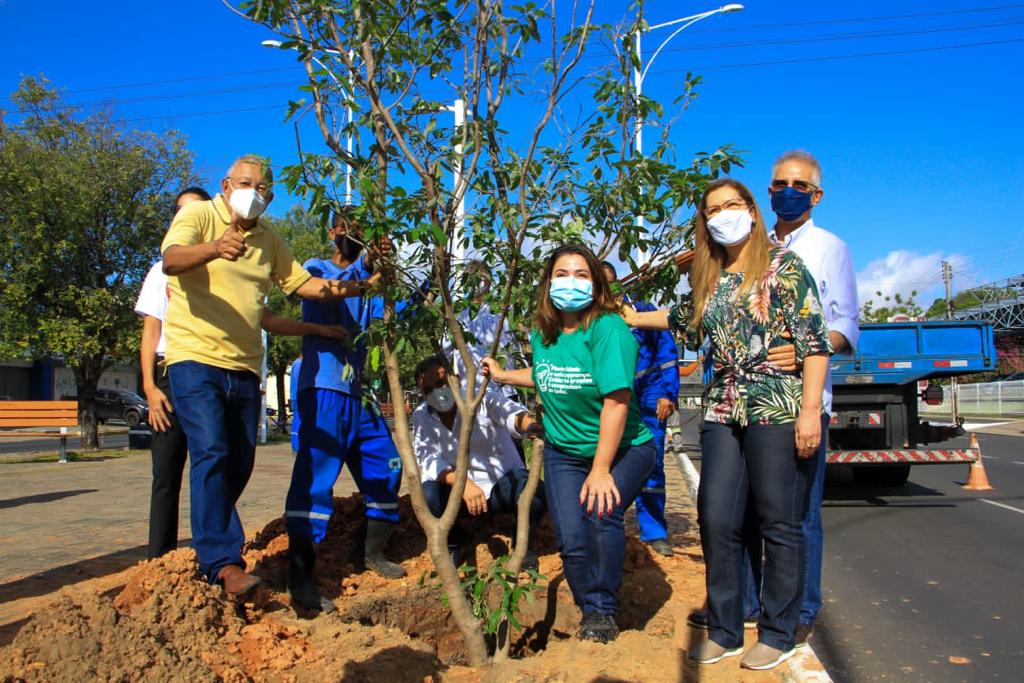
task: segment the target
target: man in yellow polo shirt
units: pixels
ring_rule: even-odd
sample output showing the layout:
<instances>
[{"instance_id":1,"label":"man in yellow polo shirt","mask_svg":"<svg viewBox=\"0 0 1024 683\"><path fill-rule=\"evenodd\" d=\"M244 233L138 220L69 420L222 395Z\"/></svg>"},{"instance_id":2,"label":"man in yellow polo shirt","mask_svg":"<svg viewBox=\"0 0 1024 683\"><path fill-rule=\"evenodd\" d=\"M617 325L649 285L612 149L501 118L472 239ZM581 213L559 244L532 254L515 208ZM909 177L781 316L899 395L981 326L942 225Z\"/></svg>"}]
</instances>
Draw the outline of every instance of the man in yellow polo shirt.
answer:
<instances>
[{"instance_id":1,"label":"man in yellow polo shirt","mask_svg":"<svg viewBox=\"0 0 1024 683\"><path fill-rule=\"evenodd\" d=\"M257 220L273 198L273 171L264 158L252 155L237 158L221 183L221 193L212 200L192 202L177 213L162 244L164 271L169 277L170 300L165 323L167 365L174 404L189 445L192 541L203 573L211 583L222 583L227 594L239 597L259 585L260 579L245 572L241 553L245 535L235 506L253 470L260 395L260 369L263 352L260 327L263 304L272 282L287 293L314 300L335 300L364 294L380 276L375 275L364 281L336 281L312 277L291 255L283 240Z\"/></svg>"}]
</instances>

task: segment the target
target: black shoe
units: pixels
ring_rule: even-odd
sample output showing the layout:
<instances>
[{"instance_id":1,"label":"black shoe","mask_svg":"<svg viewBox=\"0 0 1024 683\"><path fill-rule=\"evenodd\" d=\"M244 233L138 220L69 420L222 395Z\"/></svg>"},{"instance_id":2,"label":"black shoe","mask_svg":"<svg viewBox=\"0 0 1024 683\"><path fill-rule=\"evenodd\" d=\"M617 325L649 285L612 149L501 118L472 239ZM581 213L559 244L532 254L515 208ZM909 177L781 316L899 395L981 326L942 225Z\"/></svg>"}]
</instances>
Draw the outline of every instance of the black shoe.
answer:
<instances>
[{"instance_id":1,"label":"black shoe","mask_svg":"<svg viewBox=\"0 0 1024 683\"><path fill-rule=\"evenodd\" d=\"M809 639L813 634L814 628L814 624L807 624L799 623L796 628L795 632L794 645L795 649L799 649L806 648L809 644Z\"/></svg>"},{"instance_id":2,"label":"black shoe","mask_svg":"<svg viewBox=\"0 0 1024 683\"><path fill-rule=\"evenodd\" d=\"M289 568L287 585L293 604L308 610L328 612L332 612L336 609L332 602L319 594L314 578L315 550L312 540L289 534Z\"/></svg>"},{"instance_id":3,"label":"black shoe","mask_svg":"<svg viewBox=\"0 0 1024 683\"><path fill-rule=\"evenodd\" d=\"M581 627L577 636L580 640L596 642L605 644L615 640L619 633L619 631L613 616L600 614L591 612L585 615L581 622Z\"/></svg>"},{"instance_id":4,"label":"black shoe","mask_svg":"<svg viewBox=\"0 0 1024 683\"><path fill-rule=\"evenodd\" d=\"M539 569L539 559L536 553L528 550L521 565L521 570L538 571Z\"/></svg>"},{"instance_id":5,"label":"black shoe","mask_svg":"<svg viewBox=\"0 0 1024 683\"><path fill-rule=\"evenodd\" d=\"M398 579L406 576L406 572L403 567L386 559L383 554L383 548L395 525L396 524L376 519L367 520L364 550L364 560L366 568L385 578L392 579Z\"/></svg>"},{"instance_id":6,"label":"black shoe","mask_svg":"<svg viewBox=\"0 0 1024 683\"><path fill-rule=\"evenodd\" d=\"M673 549L666 539L658 539L648 543L649 547L655 552L662 556L669 557L674 556L674 551Z\"/></svg>"},{"instance_id":7,"label":"black shoe","mask_svg":"<svg viewBox=\"0 0 1024 683\"><path fill-rule=\"evenodd\" d=\"M687 624L695 628L708 629L707 611L695 611L688 614ZM751 630L757 628L758 616L753 616L744 618L744 629Z\"/></svg>"}]
</instances>

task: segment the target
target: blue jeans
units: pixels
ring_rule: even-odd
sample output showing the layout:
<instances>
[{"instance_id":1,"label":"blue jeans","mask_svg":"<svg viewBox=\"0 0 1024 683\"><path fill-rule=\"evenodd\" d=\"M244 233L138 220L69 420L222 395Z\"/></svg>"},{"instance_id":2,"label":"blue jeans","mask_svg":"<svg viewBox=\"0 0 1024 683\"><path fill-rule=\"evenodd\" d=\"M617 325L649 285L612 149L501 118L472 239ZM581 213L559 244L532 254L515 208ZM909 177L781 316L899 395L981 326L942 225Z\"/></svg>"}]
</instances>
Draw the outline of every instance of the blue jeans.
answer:
<instances>
[{"instance_id":1,"label":"blue jeans","mask_svg":"<svg viewBox=\"0 0 1024 683\"><path fill-rule=\"evenodd\" d=\"M656 406L641 406L643 421L654 436L653 443L656 449L656 462L636 500L637 517L641 541L647 542L666 539L668 535L665 517L666 491L666 482L664 466L665 436L665 422L657 420Z\"/></svg>"},{"instance_id":2,"label":"blue jeans","mask_svg":"<svg viewBox=\"0 0 1024 683\"><path fill-rule=\"evenodd\" d=\"M347 464L363 498L368 518L393 523L399 522L398 492L401 482L402 470L400 458L389 431L376 403L364 404L363 399L330 389L307 388L300 391L297 400L300 425L298 434L299 448L293 466L292 477L285 504L286 525L289 532L319 543L326 537L329 521L334 510L333 487L341 473L342 466Z\"/></svg>"},{"instance_id":3,"label":"blue jeans","mask_svg":"<svg viewBox=\"0 0 1024 683\"><path fill-rule=\"evenodd\" d=\"M212 582L217 581L220 570L229 565L245 566L241 556L241 548L246 538L235 506L249 479L254 466L257 425L261 400L258 377L253 372L227 370L192 361L183 361L168 366L174 405L189 444L192 545L196 552L201 572Z\"/></svg>"},{"instance_id":4,"label":"blue jeans","mask_svg":"<svg viewBox=\"0 0 1024 683\"><path fill-rule=\"evenodd\" d=\"M656 455L654 444L650 442L620 449L612 463L611 473L620 494L621 504L610 514L598 516L596 508L589 516L579 500L581 488L591 469L593 460L563 453L549 444L544 447L545 492L563 564L563 572L577 605L585 615L592 612L612 616L616 614L625 556L624 512L633 502L654 466Z\"/></svg>"},{"instance_id":5,"label":"blue jeans","mask_svg":"<svg viewBox=\"0 0 1024 683\"><path fill-rule=\"evenodd\" d=\"M524 466L507 471L495 484L488 495L487 512L499 514L506 513L516 514L518 510L518 501L527 483L529 472ZM437 481L428 481L421 484L429 509L434 516L440 518L449 500L452 487ZM529 517L531 529L535 529L546 509L544 489L539 486L530 505ZM460 547L467 542L468 534L457 520L450 533L448 547L452 550ZM461 507L460 517L470 515L464 502Z\"/></svg>"},{"instance_id":6,"label":"blue jeans","mask_svg":"<svg viewBox=\"0 0 1024 683\"><path fill-rule=\"evenodd\" d=\"M794 425L751 425L747 427L705 422L702 430L703 458L698 500L698 519L705 558L708 607L709 637L723 647L734 648L743 644L743 593L748 584L744 567L743 537L748 501L752 502L766 548L759 627L759 641L777 649L788 650L792 648L798 617L804 570L804 548L801 524L807 504L809 461L796 457L794 442Z\"/></svg>"},{"instance_id":7,"label":"blue jeans","mask_svg":"<svg viewBox=\"0 0 1024 683\"><path fill-rule=\"evenodd\" d=\"M821 578L823 547L823 528L821 514L825 473L826 472L827 436L830 419L826 414L822 419L822 440L817 453L809 462L808 477L811 481L807 510L802 522L806 560L799 623L812 626L822 605ZM756 520L748 519L745 534L746 561L748 586L744 599L744 612L747 617L758 614L760 607L759 599L761 579L761 559L763 544Z\"/></svg>"}]
</instances>

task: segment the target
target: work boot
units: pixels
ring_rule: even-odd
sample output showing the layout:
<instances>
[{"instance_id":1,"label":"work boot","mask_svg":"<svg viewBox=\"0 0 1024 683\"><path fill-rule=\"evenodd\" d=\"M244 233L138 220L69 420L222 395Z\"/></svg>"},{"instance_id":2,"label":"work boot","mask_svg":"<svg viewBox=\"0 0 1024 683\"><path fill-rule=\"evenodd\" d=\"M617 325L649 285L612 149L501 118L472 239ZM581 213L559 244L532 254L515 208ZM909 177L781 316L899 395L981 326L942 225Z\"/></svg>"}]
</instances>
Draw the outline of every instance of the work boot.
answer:
<instances>
[{"instance_id":1,"label":"work boot","mask_svg":"<svg viewBox=\"0 0 1024 683\"><path fill-rule=\"evenodd\" d=\"M794 641L795 641L794 648L799 649L806 648L809 644L809 640L813 633L815 625L799 623L796 628Z\"/></svg>"},{"instance_id":2,"label":"work boot","mask_svg":"<svg viewBox=\"0 0 1024 683\"><path fill-rule=\"evenodd\" d=\"M331 612L336 609L331 601L320 595L315 582L314 573L316 554L312 540L293 534L289 534L289 568L287 585L293 604L308 610Z\"/></svg>"},{"instance_id":3,"label":"work boot","mask_svg":"<svg viewBox=\"0 0 1024 683\"><path fill-rule=\"evenodd\" d=\"M385 578L392 579L398 579L406 576L406 571L401 566L386 559L383 554L383 548L395 525L394 523L375 519L367 519L364 549L364 560L366 568Z\"/></svg>"},{"instance_id":4,"label":"work boot","mask_svg":"<svg viewBox=\"0 0 1024 683\"><path fill-rule=\"evenodd\" d=\"M703 610L690 612L687 620L687 624L695 628L708 629L708 621L707 612ZM748 630L757 629L759 616L753 616L745 617L744 622L744 629Z\"/></svg>"},{"instance_id":5,"label":"work boot","mask_svg":"<svg viewBox=\"0 0 1024 683\"><path fill-rule=\"evenodd\" d=\"M674 556L674 551L666 538L654 540L648 543L649 547L656 553L665 557L670 557Z\"/></svg>"},{"instance_id":6,"label":"work boot","mask_svg":"<svg viewBox=\"0 0 1024 683\"><path fill-rule=\"evenodd\" d=\"M250 592L263 582L259 577L247 573L240 567L236 565L228 565L221 569L218 575L217 581L221 583L225 591L230 597L235 598L242 597Z\"/></svg>"},{"instance_id":7,"label":"work boot","mask_svg":"<svg viewBox=\"0 0 1024 683\"><path fill-rule=\"evenodd\" d=\"M591 641L606 644L616 639L619 633L619 630L613 616L609 615L605 615L593 612L589 612L583 616L581 623L581 628L577 635L578 639L586 641Z\"/></svg>"}]
</instances>

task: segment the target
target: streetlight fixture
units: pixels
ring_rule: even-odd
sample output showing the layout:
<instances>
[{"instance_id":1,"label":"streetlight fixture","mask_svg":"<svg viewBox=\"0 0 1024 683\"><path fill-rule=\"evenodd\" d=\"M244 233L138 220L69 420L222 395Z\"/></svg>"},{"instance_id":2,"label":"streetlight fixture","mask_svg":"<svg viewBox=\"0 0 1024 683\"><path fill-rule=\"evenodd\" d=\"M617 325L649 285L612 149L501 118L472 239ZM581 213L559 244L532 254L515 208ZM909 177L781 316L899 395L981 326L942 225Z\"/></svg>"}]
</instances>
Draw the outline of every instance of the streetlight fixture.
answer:
<instances>
[{"instance_id":1,"label":"streetlight fixture","mask_svg":"<svg viewBox=\"0 0 1024 683\"><path fill-rule=\"evenodd\" d=\"M353 112L351 104L346 104L347 117L346 148L350 159L353 153L353 138L351 130L353 119ZM341 82L325 64L315 56L311 55L311 59L323 68L331 77L339 87L346 89L349 99L353 97L353 89L351 81L351 75L348 87L343 86ZM352 167L346 160L345 181L345 205L352 205ZM272 39L261 41L263 47L280 49L283 45L281 41ZM336 50L325 50L326 54L341 55ZM348 56L353 57L352 50ZM298 49L294 47L290 49Z\"/></svg>"},{"instance_id":2,"label":"streetlight fixture","mask_svg":"<svg viewBox=\"0 0 1024 683\"><path fill-rule=\"evenodd\" d=\"M744 9L743 4L732 3L709 11L638 29L634 35L637 63L633 71L633 77L635 96L638 103L641 96L643 82L649 70L657 57L669 42L683 30L697 22L715 15L740 11ZM669 27L679 25L658 47L652 55L646 66L643 66L643 60L641 48L641 35L646 32ZM635 123L635 138L634 147L636 156L642 155L642 136L644 120L638 113ZM646 251L641 250L638 255L638 260L641 266L645 264L647 259ZM642 230L644 226L644 220L642 215L636 215L636 225Z\"/></svg>"}]
</instances>

